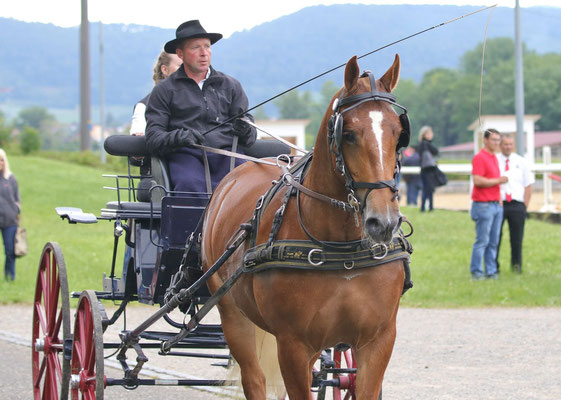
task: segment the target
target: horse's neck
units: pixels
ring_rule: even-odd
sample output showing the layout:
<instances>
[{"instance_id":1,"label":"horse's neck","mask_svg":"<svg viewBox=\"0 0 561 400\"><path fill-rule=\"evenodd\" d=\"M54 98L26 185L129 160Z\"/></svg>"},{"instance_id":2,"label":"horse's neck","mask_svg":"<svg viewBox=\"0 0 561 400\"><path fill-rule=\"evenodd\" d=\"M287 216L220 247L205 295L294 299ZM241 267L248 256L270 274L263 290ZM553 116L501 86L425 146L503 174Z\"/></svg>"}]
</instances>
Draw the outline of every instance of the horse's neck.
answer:
<instances>
[{"instance_id":1,"label":"horse's neck","mask_svg":"<svg viewBox=\"0 0 561 400\"><path fill-rule=\"evenodd\" d=\"M313 231L317 234L322 232L322 240L339 241L357 240L360 236L360 229L355 226L355 218L353 213L341 210L329 203L301 194L300 211L307 225L313 224ZM344 180L340 174L332 164L330 154L326 146L317 146L317 142L312 160L304 179L303 184L309 189L322 194L331 198L347 202L348 193L344 185ZM323 234L330 236L328 237L323 236Z\"/></svg>"}]
</instances>

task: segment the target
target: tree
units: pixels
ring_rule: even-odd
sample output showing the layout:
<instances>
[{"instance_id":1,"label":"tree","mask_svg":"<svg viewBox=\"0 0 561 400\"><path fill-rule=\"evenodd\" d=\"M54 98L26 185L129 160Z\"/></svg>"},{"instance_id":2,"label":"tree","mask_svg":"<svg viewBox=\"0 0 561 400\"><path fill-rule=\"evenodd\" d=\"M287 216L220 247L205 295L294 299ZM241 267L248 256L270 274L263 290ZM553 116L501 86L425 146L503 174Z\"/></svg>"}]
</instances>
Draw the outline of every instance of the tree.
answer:
<instances>
[{"instance_id":1,"label":"tree","mask_svg":"<svg viewBox=\"0 0 561 400\"><path fill-rule=\"evenodd\" d=\"M280 118L287 119L298 119L309 118L311 113L312 99L312 95L308 91L301 93L297 90L294 90L275 100L274 103L279 111Z\"/></svg>"},{"instance_id":2,"label":"tree","mask_svg":"<svg viewBox=\"0 0 561 400\"><path fill-rule=\"evenodd\" d=\"M25 126L21 134L20 145L21 151L22 149L23 154L28 154L35 151L39 150L41 146L41 142L38 130L28 126Z\"/></svg>"},{"instance_id":3,"label":"tree","mask_svg":"<svg viewBox=\"0 0 561 400\"><path fill-rule=\"evenodd\" d=\"M53 115L49 114L46 108L38 106L27 108L20 111L18 115L18 120L16 126L21 129L26 126L34 128L37 130L41 130L41 125L44 121L55 120L55 118Z\"/></svg>"},{"instance_id":4,"label":"tree","mask_svg":"<svg viewBox=\"0 0 561 400\"><path fill-rule=\"evenodd\" d=\"M12 127L6 124L6 121L4 113L0 110L0 147L6 147L6 145L10 142Z\"/></svg>"},{"instance_id":5,"label":"tree","mask_svg":"<svg viewBox=\"0 0 561 400\"><path fill-rule=\"evenodd\" d=\"M513 64L514 56L514 41L510 38L504 37L500 37L487 40L485 48L484 73L486 73L490 70L503 63L509 63ZM481 66L483 51L483 43L479 43L473 50L469 50L461 57L460 64L460 71L466 74L481 75Z\"/></svg>"}]
</instances>

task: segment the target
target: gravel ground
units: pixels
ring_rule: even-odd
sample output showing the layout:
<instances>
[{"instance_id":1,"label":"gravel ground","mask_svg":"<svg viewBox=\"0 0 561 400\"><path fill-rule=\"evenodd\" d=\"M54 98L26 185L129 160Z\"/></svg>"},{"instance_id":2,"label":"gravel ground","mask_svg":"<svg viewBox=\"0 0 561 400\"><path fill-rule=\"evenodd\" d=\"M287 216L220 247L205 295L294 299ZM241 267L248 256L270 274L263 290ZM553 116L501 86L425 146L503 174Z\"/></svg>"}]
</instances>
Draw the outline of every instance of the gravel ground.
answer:
<instances>
[{"instance_id":1,"label":"gravel ground","mask_svg":"<svg viewBox=\"0 0 561 400\"><path fill-rule=\"evenodd\" d=\"M533 399L548 400L561 399L561 308L425 309L401 308L398 315L398 334L393 355L384 380L384 399L432 399L444 399L485 400L498 399L529 400ZM14 385L24 385L18 393L29 393L30 386L29 349L21 345L11 345L8 349L6 338L17 336L30 341L31 311L30 306L0 306L0 338L4 367L7 361L13 368L5 368L0 377L0 398L13 399ZM118 388L112 388L112 392L106 392L106 399L141 397L145 399L177 398L204 399L224 398L215 393L190 391L184 398L176 390L168 388L139 389L133 392L127 392ZM148 364L185 374L209 377L225 374L222 368L191 364L182 359L151 356ZM131 326L156 310L150 307L138 307L129 312L128 319ZM22 357L17 357L14 353L20 353Z\"/></svg>"}]
</instances>

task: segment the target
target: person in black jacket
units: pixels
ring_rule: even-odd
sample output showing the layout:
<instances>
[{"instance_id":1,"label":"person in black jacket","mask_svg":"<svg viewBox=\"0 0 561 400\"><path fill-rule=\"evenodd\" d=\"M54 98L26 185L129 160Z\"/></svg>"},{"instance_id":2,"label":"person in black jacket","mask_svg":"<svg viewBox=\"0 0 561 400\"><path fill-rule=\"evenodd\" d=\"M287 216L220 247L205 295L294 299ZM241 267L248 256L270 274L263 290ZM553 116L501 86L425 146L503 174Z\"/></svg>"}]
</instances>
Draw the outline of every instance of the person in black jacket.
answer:
<instances>
[{"instance_id":1,"label":"person in black jacket","mask_svg":"<svg viewBox=\"0 0 561 400\"><path fill-rule=\"evenodd\" d=\"M432 144L433 134L432 128L429 126L423 126L419 132L419 143L417 148L420 158L422 187L422 198L420 210L421 212L425 211L427 201L429 211L433 211L433 197L435 188L434 175L434 171L436 168L436 157L438 154L438 149Z\"/></svg>"},{"instance_id":2,"label":"person in black jacket","mask_svg":"<svg viewBox=\"0 0 561 400\"><path fill-rule=\"evenodd\" d=\"M256 130L242 120L246 118L253 122L253 117L245 112L248 107L248 99L240 83L235 79L211 67L211 45L221 39L223 35L216 33L207 33L197 19L181 24L176 31L176 38L166 43L164 50L169 53L175 52L183 62L182 66L167 79L156 85L152 92L146 111L147 127L146 132L147 146L150 152L167 159L173 190L185 192L210 192L230 170L230 157L204 152L193 145L201 145L221 149L239 151L234 144L250 147L256 141ZM244 113L244 118L240 118L224 123L234 117ZM205 173L205 169L210 172L210 177ZM242 163L238 158L236 164Z\"/></svg>"},{"instance_id":3,"label":"person in black jacket","mask_svg":"<svg viewBox=\"0 0 561 400\"><path fill-rule=\"evenodd\" d=\"M20 206L21 202L16 178L10 170L7 156L4 150L0 148L0 226L2 234L5 252L5 279L9 281L15 280L15 238L19 220Z\"/></svg>"}]
</instances>

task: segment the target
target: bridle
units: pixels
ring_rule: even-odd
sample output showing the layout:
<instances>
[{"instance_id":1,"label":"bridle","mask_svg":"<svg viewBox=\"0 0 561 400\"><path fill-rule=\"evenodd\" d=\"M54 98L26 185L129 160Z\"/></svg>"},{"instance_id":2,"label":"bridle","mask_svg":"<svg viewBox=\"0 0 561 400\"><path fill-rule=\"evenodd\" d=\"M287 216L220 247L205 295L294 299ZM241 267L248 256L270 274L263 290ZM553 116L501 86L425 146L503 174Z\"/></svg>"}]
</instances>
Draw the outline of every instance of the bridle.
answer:
<instances>
[{"instance_id":1,"label":"bridle","mask_svg":"<svg viewBox=\"0 0 561 400\"><path fill-rule=\"evenodd\" d=\"M349 192L348 197L349 204L354 208L355 212L363 211L366 203L366 199L372 190L388 188L394 193L393 201L398 195L398 188L396 184L396 177L400 170L400 163L398 155L400 149L405 147L409 144L410 136L410 124L406 108L397 103L395 95L390 93L377 91L373 74L369 71L365 71L360 77L369 77L371 88L370 92L354 95L343 98L343 90L333 104L333 113L328 123L328 138L331 152L335 155L337 169L345 179L345 186ZM351 110L368 101L384 101L403 110L403 113L399 115L400 122L402 126L402 130L396 146L396 164L394 170L394 178L390 180L385 180L374 182L358 182L354 180L346 166L344 157L341 150L341 146L344 126L344 121L343 114ZM367 189L366 194L360 203L357 199L355 191L362 188ZM346 106L347 108L341 109Z\"/></svg>"}]
</instances>

